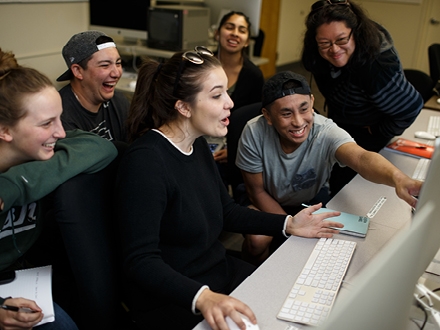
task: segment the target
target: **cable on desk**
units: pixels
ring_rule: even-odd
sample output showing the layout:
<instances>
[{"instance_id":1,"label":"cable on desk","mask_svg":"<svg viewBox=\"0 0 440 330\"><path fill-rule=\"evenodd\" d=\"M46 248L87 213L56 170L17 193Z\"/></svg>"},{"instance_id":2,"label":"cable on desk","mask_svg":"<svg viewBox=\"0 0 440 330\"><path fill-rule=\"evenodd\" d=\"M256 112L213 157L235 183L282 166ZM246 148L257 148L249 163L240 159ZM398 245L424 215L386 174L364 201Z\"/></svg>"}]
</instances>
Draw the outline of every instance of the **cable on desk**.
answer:
<instances>
[{"instance_id":1,"label":"cable on desk","mask_svg":"<svg viewBox=\"0 0 440 330\"><path fill-rule=\"evenodd\" d=\"M415 321L417 320L411 319L411 321L412 321L418 326L420 330L423 330L427 322L428 318L428 314L426 310L425 309L422 304L420 304L417 300L417 307L423 311L425 316L425 317L421 326Z\"/></svg>"},{"instance_id":2,"label":"cable on desk","mask_svg":"<svg viewBox=\"0 0 440 330\"><path fill-rule=\"evenodd\" d=\"M424 312L425 317L423 322L421 326L419 326L417 322L413 319L410 319L420 328L418 329L423 330L426 325L427 322L429 317L428 314L428 310L427 312L428 305L424 305L427 303L423 303L422 299L426 296L429 300L429 307L433 306L430 298L429 295L422 295L418 297L415 293L416 302L416 306ZM426 291L424 292L429 292L433 293L439 291L440 291L440 287L439 287L432 290L425 288Z\"/></svg>"}]
</instances>

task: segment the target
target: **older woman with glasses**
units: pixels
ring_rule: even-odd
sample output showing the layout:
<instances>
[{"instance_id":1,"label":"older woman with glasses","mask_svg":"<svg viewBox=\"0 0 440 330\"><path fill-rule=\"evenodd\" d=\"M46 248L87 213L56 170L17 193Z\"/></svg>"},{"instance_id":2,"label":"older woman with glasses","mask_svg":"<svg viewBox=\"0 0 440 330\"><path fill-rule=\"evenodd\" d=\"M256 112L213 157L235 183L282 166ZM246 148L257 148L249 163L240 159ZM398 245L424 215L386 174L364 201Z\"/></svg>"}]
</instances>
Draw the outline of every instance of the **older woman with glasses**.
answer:
<instances>
[{"instance_id":1,"label":"older woman with glasses","mask_svg":"<svg viewBox=\"0 0 440 330\"><path fill-rule=\"evenodd\" d=\"M218 238L222 231L271 235L293 234L310 237L330 237L338 231L329 227L342 227L338 222L322 220L340 213L336 212L326 213L322 216L310 214L320 208L319 204L306 209L294 216L278 215L261 212L235 204L225 188L208 145L203 135L219 137L226 135L232 101L227 93L228 79L219 61L207 48L197 47L194 51L177 53L164 63L148 60L140 67L136 89L132 101L128 119L128 129L132 142L121 160L116 188L116 196L121 237L123 266L128 292L127 303L136 325L141 329L191 329L204 318L213 329L228 329L227 317L244 329L241 313L248 317L252 323L256 323L256 317L249 307L242 302L227 295L254 271L254 266L229 255Z\"/></svg>"},{"instance_id":2,"label":"older woman with glasses","mask_svg":"<svg viewBox=\"0 0 440 330\"><path fill-rule=\"evenodd\" d=\"M322 0L314 3L306 20L306 29L302 58L305 68L313 74L319 89L325 98L325 104L329 117L350 134L360 146L371 151L379 151L395 136L401 134L416 118L423 106L423 98L405 78L397 51L394 47L392 38L385 28L369 18L359 5L347 0ZM349 168L335 165L330 181L331 195L335 194L357 174Z\"/></svg>"}]
</instances>

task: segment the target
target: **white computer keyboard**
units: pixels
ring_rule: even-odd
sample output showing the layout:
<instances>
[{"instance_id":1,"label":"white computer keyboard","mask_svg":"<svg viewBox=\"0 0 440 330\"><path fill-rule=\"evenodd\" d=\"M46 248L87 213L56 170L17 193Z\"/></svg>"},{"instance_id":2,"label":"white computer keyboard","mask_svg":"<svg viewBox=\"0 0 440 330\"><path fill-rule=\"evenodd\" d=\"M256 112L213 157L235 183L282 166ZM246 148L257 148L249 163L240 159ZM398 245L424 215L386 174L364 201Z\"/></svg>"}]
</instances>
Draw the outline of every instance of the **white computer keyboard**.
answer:
<instances>
[{"instance_id":1,"label":"white computer keyboard","mask_svg":"<svg viewBox=\"0 0 440 330\"><path fill-rule=\"evenodd\" d=\"M418 163L413 173L412 178L416 180L423 181L424 181L428 170L429 166L431 160L426 158L423 158L419 159Z\"/></svg>"},{"instance_id":2,"label":"white computer keyboard","mask_svg":"<svg viewBox=\"0 0 440 330\"><path fill-rule=\"evenodd\" d=\"M335 300L337 294L350 262L356 246L356 242L346 240L326 238L321 238L316 244L307 262L288 295L276 318L293 322L311 325L318 325L324 321L329 314Z\"/></svg>"},{"instance_id":3,"label":"white computer keyboard","mask_svg":"<svg viewBox=\"0 0 440 330\"><path fill-rule=\"evenodd\" d=\"M440 116L433 116L435 115L429 117L428 127L427 132L435 136L440 136Z\"/></svg>"}]
</instances>

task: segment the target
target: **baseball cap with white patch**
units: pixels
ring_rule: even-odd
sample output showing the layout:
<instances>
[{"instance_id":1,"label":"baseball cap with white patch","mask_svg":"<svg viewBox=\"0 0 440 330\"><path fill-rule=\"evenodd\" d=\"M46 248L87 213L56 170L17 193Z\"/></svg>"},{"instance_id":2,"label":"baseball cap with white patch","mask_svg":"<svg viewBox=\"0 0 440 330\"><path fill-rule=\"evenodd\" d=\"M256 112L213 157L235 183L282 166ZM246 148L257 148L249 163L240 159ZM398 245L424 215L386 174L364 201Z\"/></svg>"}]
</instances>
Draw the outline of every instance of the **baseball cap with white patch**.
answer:
<instances>
[{"instance_id":1,"label":"baseball cap with white patch","mask_svg":"<svg viewBox=\"0 0 440 330\"><path fill-rule=\"evenodd\" d=\"M91 31L86 31L73 35L62 49L62 54L69 69L59 77L58 76L57 81L62 81L69 80L73 77L70 68L72 64L76 64L89 57L98 51L107 48L116 46L112 38L99 31L89 30Z\"/></svg>"}]
</instances>

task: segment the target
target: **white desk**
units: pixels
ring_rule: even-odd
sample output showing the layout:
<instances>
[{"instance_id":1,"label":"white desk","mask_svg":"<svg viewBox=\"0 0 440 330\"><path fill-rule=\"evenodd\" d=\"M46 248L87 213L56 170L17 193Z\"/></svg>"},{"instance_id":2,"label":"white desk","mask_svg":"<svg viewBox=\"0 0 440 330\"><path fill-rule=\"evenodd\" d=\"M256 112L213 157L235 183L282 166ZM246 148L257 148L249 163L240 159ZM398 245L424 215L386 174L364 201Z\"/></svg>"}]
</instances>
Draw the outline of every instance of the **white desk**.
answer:
<instances>
[{"instance_id":1,"label":"white desk","mask_svg":"<svg viewBox=\"0 0 440 330\"><path fill-rule=\"evenodd\" d=\"M297 237L291 237L264 262L257 270L232 292L231 296L235 297L248 304L257 316L259 326L261 330L291 330L290 324L299 329L313 329L307 326L278 320L276 316L286 296L307 260L317 240ZM357 246L344 280L349 282L398 231L408 225L411 218L411 209L408 204L396 196L393 188L383 185L378 185L365 180L358 175L341 190L327 205L330 208L357 214L366 214L378 199L384 196L388 199L371 220L370 229L366 238L361 238L344 235L335 235L335 237L358 242ZM404 172L411 176L419 159L383 150L381 153ZM426 129L430 115L439 115L437 111L423 110L418 119L402 136L414 139L414 131ZM209 330L210 326L204 321L195 326L194 330ZM408 321L408 329L419 329L414 323ZM434 329L432 324L427 323L424 329ZM344 290L343 284L340 290ZM438 282L438 278L433 278Z\"/></svg>"}]
</instances>

